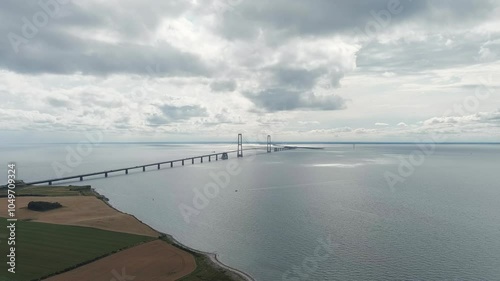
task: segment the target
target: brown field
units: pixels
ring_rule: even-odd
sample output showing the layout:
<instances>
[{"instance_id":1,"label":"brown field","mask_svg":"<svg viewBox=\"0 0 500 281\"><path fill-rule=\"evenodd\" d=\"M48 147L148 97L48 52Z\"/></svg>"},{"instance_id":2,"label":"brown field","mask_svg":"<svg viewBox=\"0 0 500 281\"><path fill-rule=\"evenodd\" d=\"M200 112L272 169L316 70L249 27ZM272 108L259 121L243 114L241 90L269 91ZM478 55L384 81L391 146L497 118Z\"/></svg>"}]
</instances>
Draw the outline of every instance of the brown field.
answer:
<instances>
[{"instance_id":1,"label":"brown field","mask_svg":"<svg viewBox=\"0 0 500 281\"><path fill-rule=\"evenodd\" d=\"M123 280L146 281L169 281L176 280L192 272L196 267L194 257L190 254L161 240L157 240L125 250L62 274L44 280L49 281L66 281L70 280L87 281L108 281L113 280L118 281Z\"/></svg>"},{"instance_id":2,"label":"brown field","mask_svg":"<svg viewBox=\"0 0 500 281\"><path fill-rule=\"evenodd\" d=\"M16 218L23 220L29 219L34 221L57 224L84 226L97 228L106 230L157 237L159 233L130 215L122 213L112 208L99 199L93 196L58 196L56 197L16 197L16 203L17 207ZM27 209L27 206L30 201L37 201L58 202L62 204L62 208L44 212L38 212ZM7 217L7 208L0 208L0 217ZM7 198L0 198L0 206L7 206Z\"/></svg>"}]
</instances>

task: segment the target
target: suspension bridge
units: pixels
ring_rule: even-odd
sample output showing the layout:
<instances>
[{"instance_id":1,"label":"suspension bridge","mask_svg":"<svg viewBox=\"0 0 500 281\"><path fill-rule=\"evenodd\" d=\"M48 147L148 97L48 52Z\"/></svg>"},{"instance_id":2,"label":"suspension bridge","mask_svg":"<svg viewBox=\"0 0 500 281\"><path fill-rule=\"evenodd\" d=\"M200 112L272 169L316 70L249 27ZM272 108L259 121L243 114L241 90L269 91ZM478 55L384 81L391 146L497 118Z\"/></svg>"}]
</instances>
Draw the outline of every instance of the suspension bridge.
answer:
<instances>
[{"instance_id":1,"label":"suspension bridge","mask_svg":"<svg viewBox=\"0 0 500 281\"><path fill-rule=\"evenodd\" d=\"M33 185L42 184L51 185L56 182L76 180L78 181L82 181L86 178L102 175L106 178L111 174L123 173L128 176L129 171L142 169L142 172L146 172L149 168L153 167L155 169L159 170L163 167L174 168L172 167L184 166L185 164L190 162L192 164L216 161L228 159L230 154L236 153L237 158L244 156L243 152L250 150L259 150L263 149L262 147L254 148L256 147L243 149L243 138L242 134L238 134L237 150L234 150L202 155L172 160L129 167L84 174L72 176L42 180L24 183L26 185ZM270 135L267 136L266 151L268 153L281 151L299 148L292 146L284 146L272 144Z\"/></svg>"}]
</instances>

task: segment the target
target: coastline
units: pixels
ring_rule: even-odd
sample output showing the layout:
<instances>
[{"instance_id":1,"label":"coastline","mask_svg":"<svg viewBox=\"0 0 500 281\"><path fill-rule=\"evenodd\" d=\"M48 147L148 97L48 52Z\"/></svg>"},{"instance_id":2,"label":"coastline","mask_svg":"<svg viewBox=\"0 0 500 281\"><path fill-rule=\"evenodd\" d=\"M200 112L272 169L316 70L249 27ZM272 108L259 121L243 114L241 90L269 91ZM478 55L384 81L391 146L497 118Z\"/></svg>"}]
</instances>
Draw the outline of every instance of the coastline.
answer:
<instances>
[{"instance_id":1,"label":"coastline","mask_svg":"<svg viewBox=\"0 0 500 281\"><path fill-rule=\"evenodd\" d=\"M106 196L101 194L89 185L79 186L23 186L18 189L16 201L20 208L16 218L23 220L32 221L43 224L58 225L68 227L81 227L104 230L119 233L145 236L161 242L166 248L162 250L171 253L177 252L177 258L173 260L167 258L167 262L174 264L181 261L182 270L191 267L190 272L177 279L195 281L201 280L254 281L255 279L245 272L227 265L220 261L215 253L199 251L181 243L171 235L158 231L135 216L118 209L111 204ZM73 279L81 275L88 276L105 268L114 263L124 264L130 258L120 250L119 252L109 252L103 260L99 258L90 262L82 259L77 267L71 266L64 268L57 268L51 278L64 278L55 280L64 280L70 277ZM38 200L38 198L52 202L60 202L64 206L53 212L47 213L39 213L28 210L27 206L29 201ZM136 270L137 274L141 274L141 266L137 265L152 257L151 254L157 251L158 247L153 250L147 246L138 245L124 251L145 247L133 256L143 256L130 267ZM151 260L157 271L152 271L154 275L162 271L163 266L158 267L155 260ZM7 194L0 189L0 199L7 200ZM0 217L5 218L9 215L0 212Z\"/></svg>"},{"instance_id":2,"label":"coastline","mask_svg":"<svg viewBox=\"0 0 500 281\"><path fill-rule=\"evenodd\" d=\"M115 207L111 204L106 196L101 194L92 188L93 193L95 193L96 197L101 200L105 203L111 208L115 210L120 213L128 215L134 218L138 221L151 229L156 232L160 233L166 240L174 245L179 248L194 254L202 255L206 258L211 261L213 266L227 270L231 277L236 280L249 281L256 281L251 275L243 271L229 266L220 261L217 257L216 253L205 252L198 250L192 248L188 246L181 243L177 240L171 235L157 230L145 223L139 219L134 215L120 210Z\"/></svg>"},{"instance_id":3,"label":"coastline","mask_svg":"<svg viewBox=\"0 0 500 281\"><path fill-rule=\"evenodd\" d=\"M217 257L217 254L213 253L200 251L189 247L181 243L172 236L172 235L161 232L159 232L163 235L173 244L178 247L191 253L201 255L207 258L212 262L214 266L222 268L228 271L232 278L237 278L246 281L257 281L247 273L243 271L229 266L220 261Z\"/></svg>"}]
</instances>

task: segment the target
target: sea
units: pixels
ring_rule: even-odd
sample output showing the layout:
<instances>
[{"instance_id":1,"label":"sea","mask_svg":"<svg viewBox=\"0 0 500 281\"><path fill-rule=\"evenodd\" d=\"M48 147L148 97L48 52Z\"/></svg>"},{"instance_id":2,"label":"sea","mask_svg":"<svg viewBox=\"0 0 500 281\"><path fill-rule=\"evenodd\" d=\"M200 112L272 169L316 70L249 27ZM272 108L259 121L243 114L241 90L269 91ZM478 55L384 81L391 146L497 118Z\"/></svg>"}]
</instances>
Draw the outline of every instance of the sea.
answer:
<instances>
[{"instance_id":1,"label":"sea","mask_svg":"<svg viewBox=\"0 0 500 281\"><path fill-rule=\"evenodd\" d=\"M267 153L265 145L245 144L244 148L259 148L245 151L243 157L237 158L235 153L229 153L229 160L199 159L185 161L185 166L175 162L173 169L167 163L159 170L155 167L131 170L127 176L123 172L111 173L107 179L101 175L63 183L75 185L90 185L106 197L115 208L130 214L159 231L172 235L179 242L193 249L216 254L222 263L246 273L256 280L267 281L294 280L385 281L389 280L414 281L453 281L500 280L500 144L357 144L296 144L305 148ZM0 145L0 184L7 181L7 163L16 163L17 177L27 182L122 168L232 150L236 150L236 144L222 143L187 144L183 143L81 143L77 144L6 144Z\"/></svg>"}]
</instances>

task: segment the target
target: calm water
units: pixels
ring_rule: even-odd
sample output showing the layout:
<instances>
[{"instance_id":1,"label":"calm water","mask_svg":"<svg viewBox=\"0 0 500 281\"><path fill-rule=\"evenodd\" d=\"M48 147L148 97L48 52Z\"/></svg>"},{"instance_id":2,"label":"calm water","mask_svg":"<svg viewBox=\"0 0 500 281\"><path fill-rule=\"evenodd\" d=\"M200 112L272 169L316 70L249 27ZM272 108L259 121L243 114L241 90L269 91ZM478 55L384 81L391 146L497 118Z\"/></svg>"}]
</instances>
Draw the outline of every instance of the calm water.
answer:
<instances>
[{"instance_id":1,"label":"calm water","mask_svg":"<svg viewBox=\"0 0 500 281\"><path fill-rule=\"evenodd\" d=\"M200 250L217 253L224 263L247 272L258 280L500 280L500 145L441 145L402 182L390 188L384 176L388 171L398 175L399 157L408 157L416 147L412 145L357 145L356 150L346 145L331 145L325 150L295 150L230 160L156 171L85 181L110 199L111 204L161 231L171 234L182 243ZM182 145L108 144L97 147L67 174L76 174L173 159L184 156L236 148L228 145ZM0 146L1 172L5 174L5 162L12 160L17 162L19 177L25 180L45 179L56 175L52 166L55 162L66 164L66 145ZM222 183L214 180L213 174L217 174ZM203 197L205 187L208 198Z\"/></svg>"}]
</instances>

